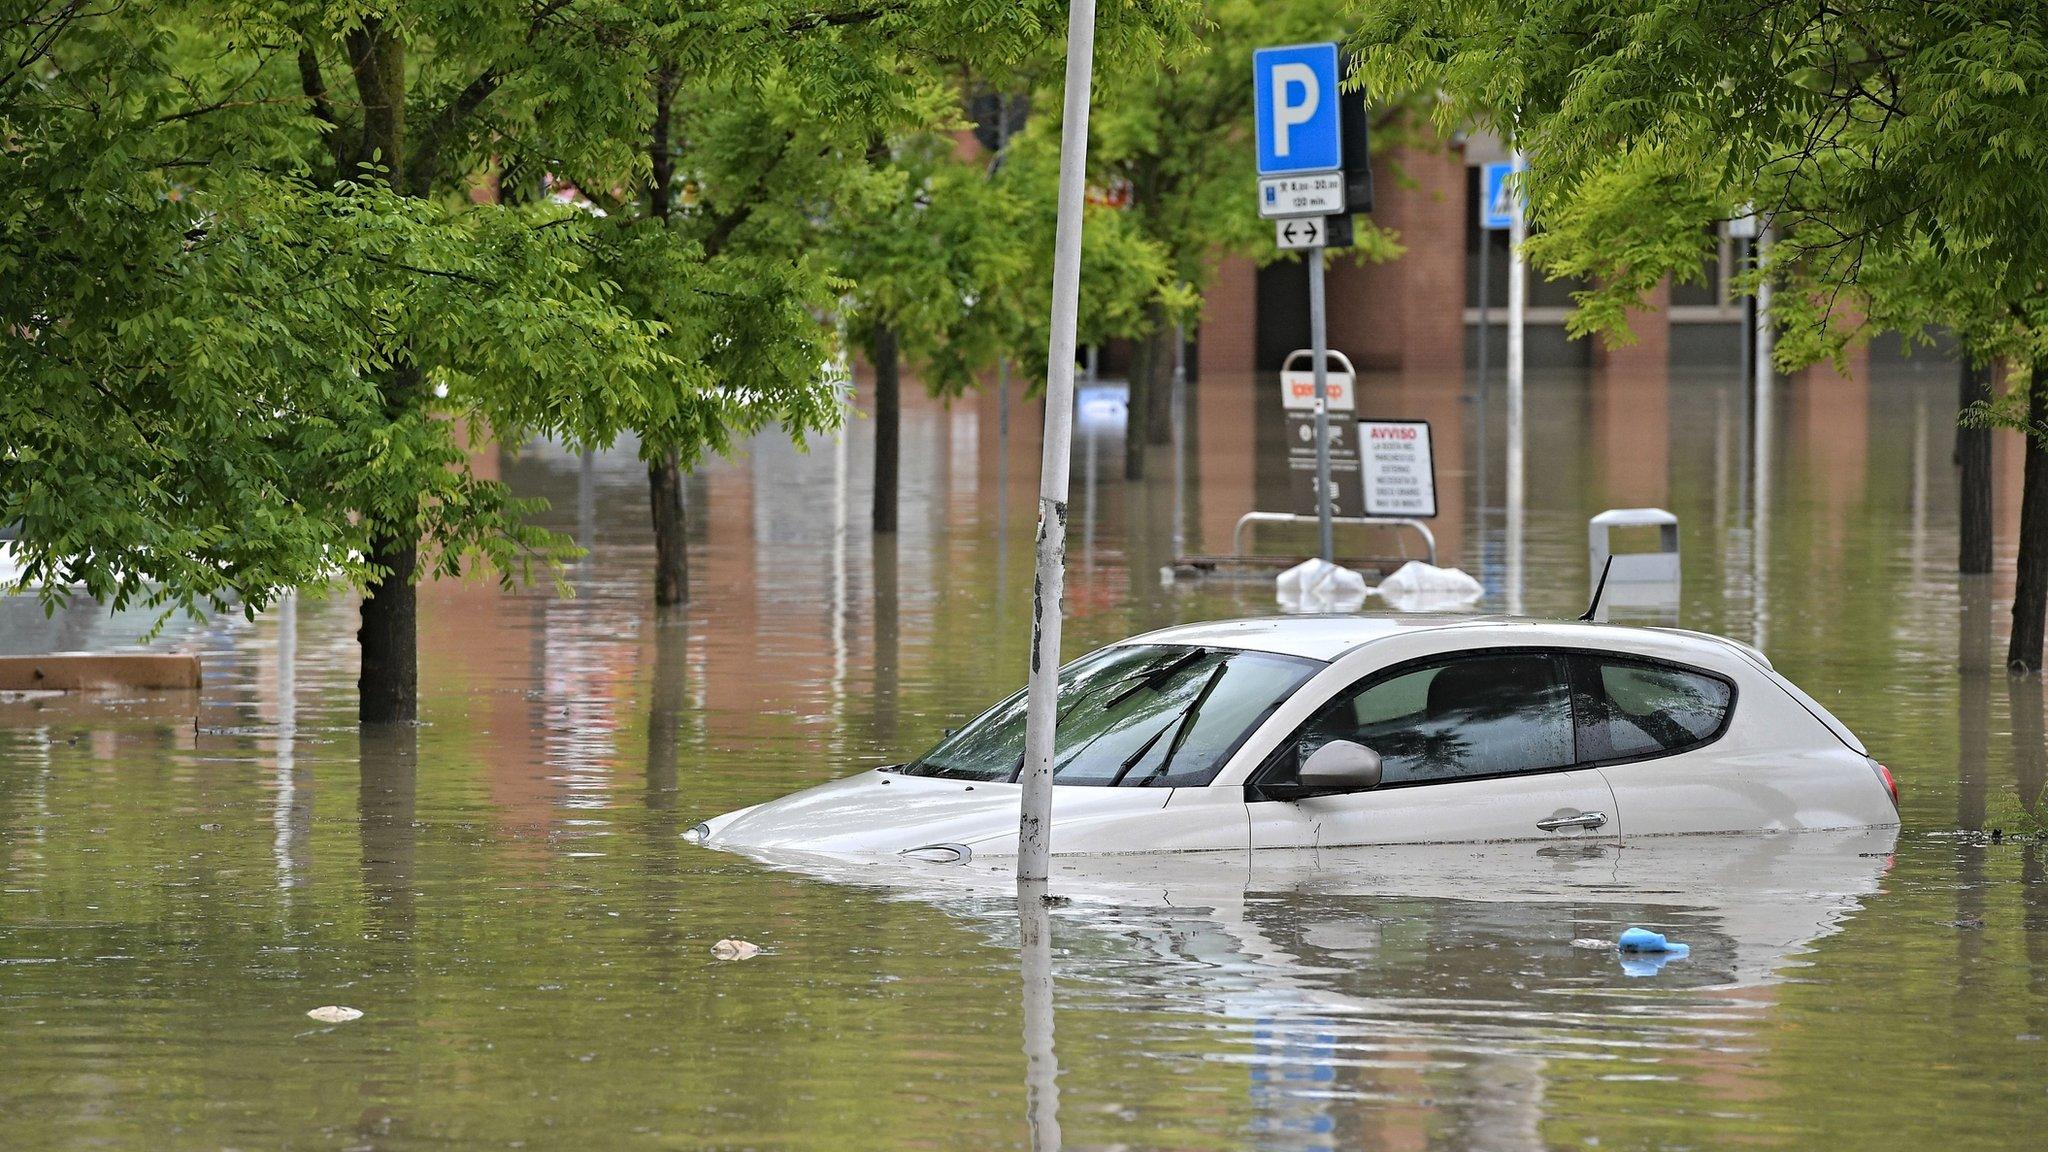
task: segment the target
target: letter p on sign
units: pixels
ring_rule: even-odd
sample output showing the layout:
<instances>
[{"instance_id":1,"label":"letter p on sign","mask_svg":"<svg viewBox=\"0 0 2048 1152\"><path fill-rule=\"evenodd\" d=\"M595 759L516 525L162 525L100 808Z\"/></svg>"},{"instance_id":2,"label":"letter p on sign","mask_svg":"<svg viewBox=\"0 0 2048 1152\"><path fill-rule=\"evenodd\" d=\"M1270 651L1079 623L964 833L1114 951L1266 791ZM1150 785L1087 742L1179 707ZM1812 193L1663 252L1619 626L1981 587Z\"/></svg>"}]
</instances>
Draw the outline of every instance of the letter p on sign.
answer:
<instances>
[{"instance_id":1,"label":"letter p on sign","mask_svg":"<svg viewBox=\"0 0 2048 1152\"><path fill-rule=\"evenodd\" d=\"M1257 50L1254 55L1254 92L1259 174L1265 176L1334 171L1342 167L1338 52L1334 42Z\"/></svg>"},{"instance_id":2,"label":"letter p on sign","mask_svg":"<svg viewBox=\"0 0 2048 1152\"><path fill-rule=\"evenodd\" d=\"M1275 156L1283 158L1291 157L1292 129L1311 120L1320 103L1321 93L1320 82L1314 69L1304 63L1290 62L1277 65L1273 70L1276 99L1273 114Z\"/></svg>"}]
</instances>

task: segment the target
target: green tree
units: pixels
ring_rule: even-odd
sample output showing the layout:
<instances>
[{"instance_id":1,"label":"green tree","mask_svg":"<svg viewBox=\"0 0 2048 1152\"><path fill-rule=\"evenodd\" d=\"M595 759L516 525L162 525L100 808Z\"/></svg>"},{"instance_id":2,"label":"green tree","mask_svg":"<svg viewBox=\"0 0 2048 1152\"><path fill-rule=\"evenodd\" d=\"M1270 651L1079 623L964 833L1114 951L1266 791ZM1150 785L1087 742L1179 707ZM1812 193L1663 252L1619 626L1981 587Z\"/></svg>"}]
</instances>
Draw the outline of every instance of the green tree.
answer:
<instances>
[{"instance_id":1,"label":"green tree","mask_svg":"<svg viewBox=\"0 0 2048 1152\"><path fill-rule=\"evenodd\" d=\"M521 522L529 507L470 471L453 417L474 429L595 433L636 420L643 374L661 359L650 332L591 277L588 221L554 204L515 210L469 203L462 187L493 100L546 102L552 81L520 95L508 82L523 69L563 70L537 42L554 34L563 9L411 7L402 18L302 5L167 3L104 8L17 0L0 27L9 69L0 79L9 178L0 185L0 442L0 519L19 520L28 583L78 583L108 603L256 611L281 589L338 575L363 589L361 713L366 720L409 719L414 708L413 581L425 570L449 574L482 563L510 580L560 556L564 543ZM475 55L406 53L412 39L471 48ZM351 77L345 95L327 87L332 73ZM564 116L592 113L560 100Z\"/></svg>"},{"instance_id":2,"label":"green tree","mask_svg":"<svg viewBox=\"0 0 2048 1152\"><path fill-rule=\"evenodd\" d=\"M415 579L485 566L509 581L561 559L568 544L523 522L529 507L470 470L462 434L605 444L630 429L648 445L657 508L687 462L772 419L800 433L837 417L833 389L815 370L829 351L827 314L847 286L816 256L819 220L859 205L874 125L909 138L942 116L906 44L937 60L934 36L1016 57L1049 40L1064 14L1059 5L907 0L827 7L791 0L632 7L614 0L486 0L485 4L329 5L302 0L183 0L94 8L67 0L0 0L0 126L9 168L0 196L0 365L10 383L0 401L0 520L19 521L30 582L76 581L109 602L256 611L280 589L339 576L362 590L360 714L365 721L411 719L416 709ZM1103 24L1110 54L1184 35L1187 0L1151 0L1115 10ZM644 210L599 216L532 193L549 173ZM930 316L912 316L935 359L961 357ZM680 514L663 564L681 593ZM501 201L473 193L494 172L511 194Z\"/></svg>"},{"instance_id":3,"label":"green tree","mask_svg":"<svg viewBox=\"0 0 2048 1152\"><path fill-rule=\"evenodd\" d=\"M1054 7L1040 3L989 7L946 0L814 8L784 4L779 23L751 16L708 30L701 13L658 2L633 9L611 41L638 63L637 115L645 161L635 166L631 195L609 196L578 182L634 239L622 252L678 246L699 266L687 282L667 281L628 260L614 270L632 309L663 326L676 375L664 394L676 402L638 432L648 464L656 546L656 600L664 605L688 598L681 475L704 451L724 451L733 439L775 421L798 438L839 419L842 397L820 383L848 302L891 295L885 284L866 294L842 274L835 242L879 203L871 170L875 141L922 134L950 120L946 92L929 65L971 42L979 58L995 61L1038 50ZM972 286L976 261L1003 232L962 228L966 213L946 202L938 213L955 234L937 236L954 267L927 270ZM957 326L927 307L910 318L929 327L916 337L937 345ZM904 270L885 262L871 271L885 279Z\"/></svg>"},{"instance_id":4,"label":"green tree","mask_svg":"<svg viewBox=\"0 0 2048 1152\"><path fill-rule=\"evenodd\" d=\"M896 530L901 375L908 366L934 395L958 395L1005 355L1042 370L1047 327L1059 122L1041 117L1001 158L968 157L960 139L972 125L961 116L971 90L1029 86L1030 78L1062 75L1058 32L1065 24L1065 5L1014 5L1006 22L991 26L981 7L964 8L957 23L931 26L921 39L900 43L893 59L899 114L871 121L865 169L843 181L827 229L836 269L850 281L842 315L849 340L863 352L875 372L876 454L873 523L878 533ZM1143 293L1159 292L1158 262L1112 220L1091 212L1084 237L1082 330L1110 334L1127 309L1107 298L1137 283ZM1195 0L1143 0L1098 15L1098 68L1114 68L1185 48L1200 17Z\"/></svg>"},{"instance_id":5,"label":"green tree","mask_svg":"<svg viewBox=\"0 0 2048 1152\"><path fill-rule=\"evenodd\" d=\"M866 152L866 168L843 188L830 230L835 262L851 279L845 316L849 341L861 350L875 374L876 449L872 520L876 533L896 532L901 372L907 362L934 394L957 394L974 384L973 369L993 360L1004 322L997 301L998 286L1016 282L1027 266L1019 229L1022 206L1001 187L984 180L979 169L957 159L953 140L928 131L892 141L878 137Z\"/></svg>"},{"instance_id":6,"label":"green tree","mask_svg":"<svg viewBox=\"0 0 2048 1152\"><path fill-rule=\"evenodd\" d=\"M1193 308L1193 298L1176 274L1170 253L1146 231L1136 213L1102 201L1085 205L1077 338L1082 346L1140 337L1151 315L1161 307L1184 313ZM1001 287L1006 304L1002 311L1001 351L1019 360L1028 378L1042 380L1045 373L1051 298L1050 262L1057 222L1056 199L1062 123L1056 114L1034 118L1012 143L993 180L1023 206L1021 237L1030 261L1017 278ZM1057 109L1056 101L1040 99L1041 106Z\"/></svg>"},{"instance_id":7,"label":"green tree","mask_svg":"<svg viewBox=\"0 0 2048 1152\"><path fill-rule=\"evenodd\" d=\"M825 369L833 337L825 318L842 284L814 252L816 225L810 211L831 188L837 142L805 108L781 60L756 58L757 70L746 76L698 71L682 63L680 51L656 51L645 80L644 163L636 166L631 197L592 192L612 223L604 250L604 273L620 285L621 303L635 315L658 324L667 367L636 430L649 474L650 507L656 547L654 594L657 605L681 604L689 599L683 475L708 452L725 453L735 440L776 422L797 439L840 422L842 405Z\"/></svg>"},{"instance_id":8,"label":"green tree","mask_svg":"<svg viewBox=\"0 0 2048 1152\"><path fill-rule=\"evenodd\" d=\"M2027 432L2019 575L2009 661L2015 669L2040 670L2048 602L2048 312L2048 220L2040 213L2048 182L2048 16L2030 0L1955 0L1909 4L1776 0L1363 0L1353 46L1364 58L1358 78L1374 97L1434 91L1441 126L1493 128L1534 157L1525 185L1532 218L1542 225L1528 252L1546 272L1589 278L1571 322L1574 332L1625 332L1624 312L1664 277L1699 277L1713 225L1753 206L1778 234L1765 275L1777 284L1778 361L1788 369L1839 353L1846 341L1874 329L1897 329L1923 338L1934 325L1953 331L1970 359L2013 363L2011 393L1966 415Z\"/></svg>"}]
</instances>

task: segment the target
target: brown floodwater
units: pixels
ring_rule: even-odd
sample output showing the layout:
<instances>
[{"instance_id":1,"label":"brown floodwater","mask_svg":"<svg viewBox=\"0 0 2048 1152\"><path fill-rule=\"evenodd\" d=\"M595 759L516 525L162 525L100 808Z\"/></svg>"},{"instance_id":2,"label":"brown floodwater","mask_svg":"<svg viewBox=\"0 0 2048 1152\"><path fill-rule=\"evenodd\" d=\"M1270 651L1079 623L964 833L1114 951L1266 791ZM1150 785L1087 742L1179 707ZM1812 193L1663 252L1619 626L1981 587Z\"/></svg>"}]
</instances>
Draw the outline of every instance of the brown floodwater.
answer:
<instances>
[{"instance_id":1,"label":"brown floodwater","mask_svg":"<svg viewBox=\"0 0 2048 1152\"><path fill-rule=\"evenodd\" d=\"M801 451L769 436L692 477L694 604L662 617L651 610L644 474L628 448L585 460L543 444L481 458L591 550L565 577L574 595L455 582L422 590L421 725L365 735L354 725L354 602L310 589L257 618L175 623L151 643L203 656L201 694L0 701L0 1147L57 1148L1256 1148L1813 1147L2036 1148L2048 1107L2048 845L2029 837L2048 776L2041 683L2001 671L2014 541L1989 579L1957 581L1951 368L1929 365L1783 384L1758 440L1742 389L1712 373L1617 379L1593 372L1531 381L1523 506L1508 506L1500 389L1481 407L1443 377L1367 381L1364 408L1434 425L1443 559L1482 577L1489 608L1576 616L1588 597L1586 518L1607 507L1663 506L1680 517L1684 580L1674 598L1627 611L1750 640L1857 731L1900 778L1904 827L1896 834L1732 837L1590 853L1547 846L1068 861L1051 888L1067 902L1022 919L1003 874L963 869L923 883L867 868L771 868L681 839L703 817L916 753L1024 679L1039 408L1018 399L1005 440L994 399L913 406L905 418L902 532L885 543L866 531L871 423ZM1165 623L1273 611L1271 583L1161 579L1177 555L1227 552L1238 515L1286 504L1285 428L1271 382L1214 378L1195 390L1183 484L1165 447L1127 484L1116 404L1087 396L1076 449L1066 654ZM0 603L0 652L134 644L149 618L77 605L51 619L19 599ZM1693 943L1691 957L1632 974L1602 942L1638 923ZM2016 521L2018 442L2000 435L1998 523ZM759 944L757 957L715 959L723 937ZM308 1019L323 1004L360 1009L349 1024Z\"/></svg>"}]
</instances>

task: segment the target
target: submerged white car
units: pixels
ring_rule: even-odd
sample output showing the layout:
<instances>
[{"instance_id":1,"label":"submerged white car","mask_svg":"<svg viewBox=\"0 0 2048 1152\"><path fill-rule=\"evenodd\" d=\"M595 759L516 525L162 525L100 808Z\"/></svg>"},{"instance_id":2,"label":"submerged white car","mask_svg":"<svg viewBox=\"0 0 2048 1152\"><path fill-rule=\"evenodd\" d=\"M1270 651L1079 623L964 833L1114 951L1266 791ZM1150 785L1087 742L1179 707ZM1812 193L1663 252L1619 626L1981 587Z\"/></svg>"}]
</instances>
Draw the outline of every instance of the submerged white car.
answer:
<instances>
[{"instance_id":1,"label":"submerged white car","mask_svg":"<svg viewBox=\"0 0 2048 1152\"><path fill-rule=\"evenodd\" d=\"M1398 619L1347 616L1263 618L1188 625L1142 635L1089 654L1062 669L1051 840L1057 855L1529 840L1614 843L1641 836L1884 827L1897 824L1897 792L1890 774L1845 726L1746 645L1700 633L1591 623L1448 617ZM699 843L756 854L796 853L957 861L1016 853L1025 703L1021 692L974 719L914 762L862 773L712 819L687 834Z\"/></svg>"}]
</instances>

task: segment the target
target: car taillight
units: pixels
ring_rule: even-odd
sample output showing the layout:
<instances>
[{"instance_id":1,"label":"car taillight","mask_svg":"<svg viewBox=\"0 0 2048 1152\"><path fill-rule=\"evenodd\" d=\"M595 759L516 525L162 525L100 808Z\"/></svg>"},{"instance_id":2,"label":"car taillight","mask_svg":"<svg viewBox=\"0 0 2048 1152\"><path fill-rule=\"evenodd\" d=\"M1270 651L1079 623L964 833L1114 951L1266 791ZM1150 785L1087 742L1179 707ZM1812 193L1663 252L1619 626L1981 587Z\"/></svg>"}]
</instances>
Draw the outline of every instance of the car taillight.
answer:
<instances>
[{"instance_id":1,"label":"car taillight","mask_svg":"<svg viewBox=\"0 0 2048 1152\"><path fill-rule=\"evenodd\" d=\"M1899 793L1894 777L1886 766L1872 758L1869 762L1888 794L1895 811L1899 809Z\"/></svg>"}]
</instances>

